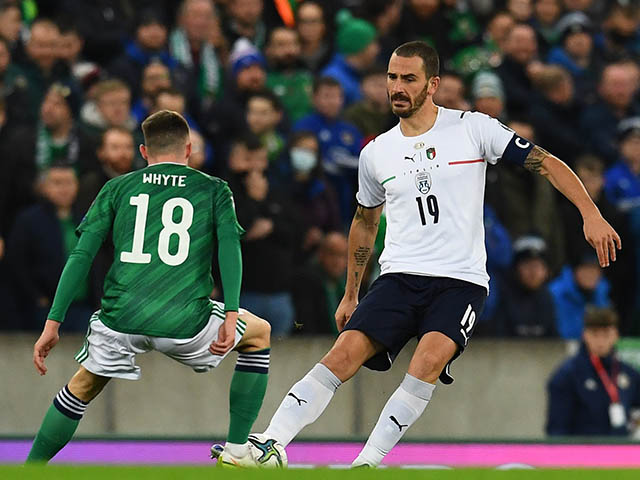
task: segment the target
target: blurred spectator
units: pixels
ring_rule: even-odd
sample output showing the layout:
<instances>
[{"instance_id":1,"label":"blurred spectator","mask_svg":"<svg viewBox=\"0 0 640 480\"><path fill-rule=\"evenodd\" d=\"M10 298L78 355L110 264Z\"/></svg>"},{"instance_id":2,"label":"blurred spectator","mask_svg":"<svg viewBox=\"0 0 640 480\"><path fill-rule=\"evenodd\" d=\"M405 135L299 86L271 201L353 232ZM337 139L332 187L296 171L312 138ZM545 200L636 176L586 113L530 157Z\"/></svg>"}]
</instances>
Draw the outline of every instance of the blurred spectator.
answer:
<instances>
[{"instance_id":1,"label":"blurred spectator","mask_svg":"<svg viewBox=\"0 0 640 480\"><path fill-rule=\"evenodd\" d=\"M231 75L223 98L204 113L202 127L204 133L216 148L222 158L225 158L227 153L223 148L228 145L229 140L237 137L247 128L245 119L246 103L251 94L261 91L265 88L266 78L266 63L262 54L244 38L237 42L230 56Z\"/></svg>"},{"instance_id":2,"label":"blurred spectator","mask_svg":"<svg viewBox=\"0 0 640 480\"><path fill-rule=\"evenodd\" d=\"M357 181L358 156L362 145L362 136L356 127L342 120L340 116L344 101L342 87L338 81L330 77L320 77L314 84L313 102L315 109L314 113L298 121L294 127L295 131L304 130L314 132L319 140L322 165L329 179L338 193L342 218L345 226L351 221L355 198L355 188Z\"/></svg>"},{"instance_id":3,"label":"blurred spectator","mask_svg":"<svg viewBox=\"0 0 640 480\"><path fill-rule=\"evenodd\" d=\"M27 123L30 119L29 114L29 105L30 105L27 79L23 71L16 64L12 62L11 54L8 43L4 39L0 38L0 97L5 101L6 109L6 113L11 122Z\"/></svg>"},{"instance_id":4,"label":"blurred spectator","mask_svg":"<svg viewBox=\"0 0 640 480\"><path fill-rule=\"evenodd\" d=\"M362 74L369 68L374 65L379 51L379 46L376 39L377 33L375 27L365 20L352 17L348 11L342 10L339 14L336 38L336 52L331 61L322 72L322 76L328 76L336 79L342 87L344 96L344 105L348 106L362 98L362 93L360 83Z\"/></svg>"},{"instance_id":5,"label":"blurred spectator","mask_svg":"<svg viewBox=\"0 0 640 480\"><path fill-rule=\"evenodd\" d=\"M357 16L369 22L375 27L378 34L378 42L380 47L379 60L386 63L395 49L402 43L399 38L397 27L400 21L403 7L403 0L368 0L362 1L357 11Z\"/></svg>"},{"instance_id":6,"label":"blurred spectator","mask_svg":"<svg viewBox=\"0 0 640 480\"><path fill-rule=\"evenodd\" d=\"M2 174L0 178L0 251L4 252L6 239L13 225L17 213L25 207L34 201L33 183L36 177L36 170L33 152L33 135L29 128L11 123L6 112L6 105L4 100L0 97L0 170ZM0 253L0 260L4 257Z\"/></svg>"},{"instance_id":7,"label":"blurred spectator","mask_svg":"<svg viewBox=\"0 0 640 480\"><path fill-rule=\"evenodd\" d=\"M60 83L55 83L48 90L41 105L39 121L32 144L35 145L35 160L38 170L44 170L53 165L60 165L71 166L79 173L91 166L86 164L85 157L92 141L79 129L75 119L80 109L80 101L75 92L67 85Z\"/></svg>"},{"instance_id":8,"label":"blurred spectator","mask_svg":"<svg viewBox=\"0 0 640 480\"><path fill-rule=\"evenodd\" d=\"M101 65L108 65L110 61L122 53L124 41L133 24L132 18L135 10L120 0L58 0L58 11L69 15L73 18L85 40L84 52L89 60L94 61Z\"/></svg>"},{"instance_id":9,"label":"blurred spectator","mask_svg":"<svg viewBox=\"0 0 640 480\"><path fill-rule=\"evenodd\" d=\"M18 217L7 244L7 260L12 272L17 295L21 298L25 313L23 329L40 329L46 319L57 285L58 280L67 258L77 243L75 229L81 219L72 216L72 207L79 185L73 168L55 166L43 171L40 187L44 202L23 211ZM67 315L62 328L67 331L84 331L95 302L89 299L90 290L88 282L82 282L77 287L77 295Z\"/></svg>"},{"instance_id":10,"label":"blurred spectator","mask_svg":"<svg viewBox=\"0 0 640 480\"><path fill-rule=\"evenodd\" d=\"M235 178L234 198L239 222L244 226L246 233L242 239L243 269L243 291L241 295L241 302L244 307L270 322L273 336L282 336L290 333L294 325L294 311L290 291L294 265L293 263L295 246L299 243L299 225L292 209L291 201L282 190L271 188L265 173L268 162L265 148L259 148L243 159L238 155L239 151L233 152L229 166Z\"/></svg>"},{"instance_id":11,"label":"blurred spectator","mask_svg":"<svg viewBox=\"0 0 640 480\"><path fill-rule=\"evenodd\" d=\"M450 58L454 50L453 44L448 38L451 27L450 23L446 20L443 7L440 0L408 0L404 5L400 21L397 30L400 36L400 43L416 40L420 40L425 41L436 48L441 58L444 59Z\"/></svg>"},{"instance_id":12,"label":"blurred spectator","mask_svg":"<svg viewBox=\"0 0 640 480\"><path fill-rule=\"evenodd\" d=\"M548 287L549 271L546 260L546 244L542 238L535 236L527 236L516 239L513 245L514 254L513 261L513 267L510 277L502 286L500 301L494 319L494 334L499 336L516 337L552 337L557 335L555 324L554 302Z\"/></svg>"},{"instance_id":13,"label":"blurred spectator","mask_svg":"<svg viewBox=\"0 0 640 480\"><path fill-rule=\"evenodd\" d=\"M618 126L618 134L621 158L606 171L604 188L608 199L621 211L628 212L640 206L640 117L631 117L620 122Z\"/></svg>"},{"instance_id":14,"label":"blurred spectator","mask_svg":"<svg viewBox=\"0 0 640 480\"><path fill-rule=\"evenodd\" d=\"M186 110L187 106L187 102L184 94L180 91L174 88L163 88L156 93L151 114L161 110L171 110L179 113L184 117L188 124L190 129L200 132L201 128L191 114Z\"/></svg>"},{"instance_id":15,"label":"blurred spectator","mask_svg":"<svg viewBox=\"0 0 640 480\"><path fill-rule=\"evenodd\" d=\"M277 27L270 32L265 50L266 57L269 67L266 85L279 97L290 122L294 122L311 111L311 98L313 78L309 71L301 68L301 48L298 34L295 29L284 27Z\"/></svg>"},{"instance_id":16,"label":"blurred spectator","mask_svg":"<svg viewBox=\"0 0 640 480\"><path fill-rule=\"evenodd\" d=\"M551 46L556 44L558 39L558 31L556 24L562 12L561 0L535 0L534 5L534 16L531 23L535 30L538 36L538 43L540 47L540 53L545 55Z\"/></svg>"},{"instance_id":17,"label":"blurred spectator","mask_svg":"<svg viewBox=\"0 0 640 480\"><path fill-rule=\"evenodd\" d=\"M334 316L335 312L344 293L348 251L347 238L343 233L333 232L327 234L323 239L315 259L307 265L299 269L294 278L292 291L296 317L296 328L303 334L338 334Z\"/></svg>"},{"instance_id":18,"label":"blurred spectator","mask_svg":"<svg viewBox=\"0 0 640 480\"><path fill-rule=\"evenodd\" d=\"M522 115L527 113L533 93L531 78L540 69L541 65L537 60L537 40L533 28L525 24L516 24L511 30L505 45L505 56L501 64L496 70L502 81L506 95L506 104L508 112L512 115Z\"/></svg>"},{"instance_id":19,"label":"blurred spectator","mask_svg":"<svg viewBox=\"0 0 640 480\"><path fill-rule=\"evenodd\" d=\"M65 17L57 21L60 31L60 39L58 47L58 57L67 64L71 72L74 81L86 92L91 86L101 76L101 69L96 63L86 60L82 54L85 42L83 37L78 28L70 18Z\"/></svg>"},{"instance_id":20,"label":"blurred spectator","mask_svg":"<svg viewBox=\"0 0 640 480\"><path fill-rule=\"evenodd\" d=\"M487 272L490 276L489 283L489 292L481 318L481 326L478 327L482 331L488 332L489 329L482 325L485 319L492 318L498 305L502 292L502 284L505 280L505 275L512 262L513 255L510 235L504 226L499 220L493 208L489 205L485 203L484 210L485 246L487 254Z\"/></svg>"},{"instance_id":21,"label":"blurred spectator","mask_svg":"<svg viewBox=\"0 0 640 480\"><path fill-rule=\"evenodd\" d=\"M486 29L480 42L460 49L452 56L450 68L462 75L467 79L478 72L497 67L501 62L504 54L509 33L513 27L515 22L511 14L506 11L497 11L488 19Z\"/></svg>"},{"instance_id":22,"label":"blurred spectator","mask_svg":"<svg viewBox=\"0 0 640 480\"><path fill-rule=\"evenodd\" d=\"M12 53L19 53L15 51L19 46L19 41L22 28L22 14L19 7L15 3L7 2L2 2L0 5L0 37L8 43L10 52Z\"/></svg>"},{"instance_id":23,"label":"blurred spectator","mask_svg":"<svg viewBox=\"0 0 640 480\"><path fill-rule=\"evenodd\" d=\"M310 252L314 251L326 232L341 230L342 226L340 212L337 195L333 187L325 178L319 159L319 144L315 135L311 132L300 131L292 135L289 144L288 156L284 168L280 168L278 173L287 175L281 178L280 183L273 182L276 186L280 185L289 187L297 211L297 215L304 223L304 239L297 250L306 258Z\"/></svg>"},{"instance_id":24,"label":"blurred spectator","mask_svg":"<svg viewBox=\"0 0 640 480\"><path fill-rule=\"evenodd\" d=\"M533 9L532 0L507 0L506 5L507 11L511 14L515 21L521 23L525 23L529 22L532 18L533 14Z\"/></svg>"},{"instance_id":25,"label":"blurred spectator","mask_svg":"<svg viewBox=\"0 0 640 480\"><path fill-rule=\"evenodd\" d=\"M553 374L547 386L548 394L548 405L546 431L548 435L601 435L628 435L630 431L631 409L640 407L640 374L631 366L619 360L614 347L618 337L618 324L616 312L609 309L589 308L584 315L585 328L579 353L564 361Z\"/></svg>"},{"instance_id":26,"label":"blurred spectator","mask_svg":"<svg viewBox=\"0 0 640 480\"><path fill-rule=\"evenodd\" d=\"M637 268L636 264L638 240L632 236L627 218L607 198L603 190L605 179L603 174L604 166L601 160L597 157L588 154L577 158L574 170L584 185L587 191L601 213L624 240L624 248L616 253L617 260L603 271L611 284L611 299L619 313L621 322L619 326L623 334L636 333L638 326L633 324L632 317L636 303ZM583 225L583 219L577 208L569 202L564 202L561 206L562 221L566 231L565 246L566 258L571 262L575 262L579 253L589 248L582 229Z\"/></svg>"},{"instance_id":27,"label":"blurred spectator","mask_svg":"<svg viewBox=\"0 0 640 480\"><path fill-rule=\"evenodd\" d=\"M541 97L538 101L531 102L530 118L536 132L538 144L572 166L577 156L584 152L586 141L576 122L582 110L582 106L576 98L572 78L566 70L559 66L546 66L535 76L534 83Z\"/></svg>"},{"instance_id":28,"label":"blurred spectator","mask_svg":"<svg viewBox=\"0 0 640 480\"><path fill-rule=\"evenodd\" d=\"M82 107L80 116L83 128L93 137L98 141L105 130L112 126L122 127L132 131L137 128L137 123L131 112L131 91L125 83L116 79L100 81L94 88L94 99L85 103Z\"/></svg>"},{"instance_id":29,"label":"blurred spectator","mask_svg":"<svg viewBox=\"0 0 640 480\"><path fill-rule=\"evenodd\" d=\"M615 61L630 58L637 60L640 53L640 8L637 4L630 2L610 2L608 11L602 23L602 34L598 39L598 43L604 48L608 60Z\"/></svg>"},{"instance_id":30,"label":"blurred spectator","mask_svg":"<svg viewBox=\"0 0 640 480\"><path fill-rule=\"evenodd\" d=\"M140 12L134 38L126 44L124 53L114 60L107 69L111 75L120 79L128 85L133 95L137 97L140 93L140 83L143 76L143 71L146 66L153 61L158 61L166 65L170 70L177 66L176 60L172 57L167 49L167 28L161 12L152 8L146 8Z\"/></svg>"},{"instance_id":31,"label":"blurred spectator","mask_svg":"<svg viewBox=\"0 0 640 480\"><path fill-rule=\"evenodd\" d=\"M273 164L280 156L285 146L285 141L281 135L277 132L276 128L281 121L283 115L282 106L277 96L269 90L252 94L249 98L247 105L246 121L250 131L259 138L267 150L269 160L269 164Z\"/></svg>"},{"instance_id":32,"label":"blurred spectator","mask_svg":"<svg viewBox=\"0 0 640 480\"><path fill-rule=\"evenodd\" d=\"M121 127L110 127L103 133L100 145L97 150L97 157L100 162L100 170L92 171L85 174L80 178L79 190L74 209L81 215L85 215L91 204L101 189L107 181L118 176L132 171L135 149L133 137L129 131Z\"/></svg>"},{"instance_id":33,"label":"blurred spectator","mask_svg":"<svg viewBox=\"0 0 640 480\"><path fill-rule=\"evenodd\" d=\"M558 64L567 69L574 79L578 97L583 99L593 95L597 82L597 74L602 68L602 59L594 47L593 34L594 27L591 21L583 12L573 12L562 17L557 25L560 43L550 50L547 60L552 64Z\"/></svg>"},{"instance_id":34,"label":"blurred spectator","mask_svg":"<svg viewBox=\"0 0 640 480\"><path fill-rule=\"evenodd\" d=\"M365 138L365 143L391 128L397 123L397 119L391 111L390 104L387 95L387 70L385 66L380 65L373 67L364 73L362 80L363 99L353 104L344 111L344 119L353 124L362 133Z\"/></svg>"},{"instance_id":35,"label":"blurred spectator","mask_svg":"<svg viewBox=\"0 0 640 480\"><path fill-rule=\"evenodd\" d=\"M563 230L556 198L551 184L543 176L535 175L518 165L511 163L501 162L496 169L489 169L487 176L487 200L493 208L513 239L534 233L542 237L546 242L548 253L547 261L552 272L557 272L563 263L564 251ZM522 137L536 142L536 135L530 123L516 119L508 123L509 127Z\"/></svg>"},{"instance_id":36,"label":"blurred spectator","mask_svg":"<svg viewBox=\"0 0 640 480\"><path fill-rule=\"evenodd\" d=\"M583 331L583 319L587 305L592 305L598 307L607 307L611 304L609 295L610 284L604 277L595 252L591 249L585 249L580 257L574 260L572 264L564 267L560 275L552 281L549 288L553 296L556 314L556 326L560 336L565 339L570 340L579 339Z\"/></svg>"},{"instance_id":37,"label":"blurred spectator","mask_svg":"<svg viewBox=\"0 0 640 480\"><path fill-rule=\"evenodd\" d=\"M640 104L635 98L640 86L640 69L635 62L627 61L607 65L601 75L598 90L598 100L592 105L585 108L581 117L580 121L585 137L589 140L591 149L609 165L618 160L619 153L616 144L618 123L625 118L640 115Z\"/></svg>"},{"instance_id":38,"label":"blurred spectator","mask_svg":"<svg viewBox=\"0 0 640 480\"><path fill-rule=\"evenodd\" d=\"M25 48L26 54L26 60L20 65L27 80L28 89L30 118L36 119L45 94L50 85L56 82L62 82L74 86L68 66L58 59L58 45L60 41L60 32L58 26L50 20L46 19L35 20L31 27L30 36Z\"/></svg>"},{"instance_id":39,"label":"blurred spectator","mask_svg":"<svg viewBox=\"0 0 640 480\"><path fill-rule=\"evenodd\" d=\"M470 109L470 105L465 99L465 86L463 81L457 74L451 73L442 73L439 87L433 97L435 103L446 108L461 110L465 111Z\"/></svg>"},{"instance_id":40,"label":"blurred spectator","mask_svg":"<svg viewBox=\"0 0 640 480\"><path fill-rule=\"evenodd\" d=\"M296 27L299 35L301 47L301 61L306 65L307 69L314 73L320 71L328 62L332 56L331 43L329 35L329 27L327 23L326 13L321 2L312 0L305 0L298 5L296 13Z\"/></svg>"},{"instance_id":41,"label":"blurred spectator","mask_svg":"<svg viewBox=\"0 0 640 480\"><path fill-rule=\"evenodd\" d=\"M256 48L261 49L265 46L267 27L263 19L263 13L264 5L263 0L234 0L225 3L227 17L223 27L223 31L225 36L232 46L239 38L244 38L250 41Z\"/></svg>"},{"instance_id":42,"label":"blurred spectator","mask_svg":"<svg viewBox=\"0 0 640 480\"><path fill-rule=\"evenodd\" d=\"M188 163L189 167L199 170L203 170L207 159L207 146L203 137L195 130L190 129L190 138L192 147L191 152Z\"/></svg>"},{"instance_id":43,"label":"blurred spectator","mask_svg":"<svg viewBox=\"0 0 640 480\"><path fill-rule=\"evenodd\" d=\"M178 10L177 17L177 26L170 35L169 41L170 53L188 74L188 83L185 87L185 91L190 93L188 103L197 114L202 110L208 109L217 100L221 98L223 90L223 69L218 53L212 41L212 30L220 34L220 24L212 0L183 0Z\"/></svg>"},{"instance_id":44,"label":"blurred spectator","mask_svg":"<svg viewBox=\"0 0 640 480\"><path fill-rule=\"evenodd\" d=\"M133 105L132 109L132 113L137 123L141 123L153 110L156 97L160 91L171 87L171 78L169 68L164 64L158 60L153 60L145 66L142 72L140 91L140 96Z\"/></svg>"},{"instance_id":45,"label":"blurred spectator","mask_svg":"<svg viewBox=\"0 0 640 480\"><path fill-rule=\"evenodd\" d=\"M485 72L480 72L476 74L471 85L471 96L473 100L475 110L506 122L505 101L504 90L501 79L494 73L487 71Z\"/></svg>"}]
</instances>

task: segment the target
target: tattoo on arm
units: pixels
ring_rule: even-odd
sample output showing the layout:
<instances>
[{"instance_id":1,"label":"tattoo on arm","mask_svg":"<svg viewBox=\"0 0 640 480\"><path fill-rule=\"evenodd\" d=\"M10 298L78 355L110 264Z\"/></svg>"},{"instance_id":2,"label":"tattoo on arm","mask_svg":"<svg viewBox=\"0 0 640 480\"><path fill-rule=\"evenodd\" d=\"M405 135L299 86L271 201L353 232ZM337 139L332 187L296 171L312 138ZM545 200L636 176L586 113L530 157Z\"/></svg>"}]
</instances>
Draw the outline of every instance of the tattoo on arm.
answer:
<instances>
[{"instance_id":1,"label":"tattoo on arm","mask_svg":"<svg viewBox=\"0 0 640 480\"><path fill-rule=\"evenodd\" d=\"M542 164L545 158L551 156L551 154L542 148L538 146L534 146L532 150L529 153L525 160L524 165L525 168L535 173L540 173L542 168Z\"/></svg>"},{"instance_id":2,"label":"tattoo on arm","mask_svg":"<svg viewBox=\"0 0 640 480\"><path fill-rule=\"evenodd\" d=\"M359 267L365 266L368 260L371 250L369 247L365 247L359 246L354 253L354 257L356 261L356 265Z\"/></svg>"}]
</instances>

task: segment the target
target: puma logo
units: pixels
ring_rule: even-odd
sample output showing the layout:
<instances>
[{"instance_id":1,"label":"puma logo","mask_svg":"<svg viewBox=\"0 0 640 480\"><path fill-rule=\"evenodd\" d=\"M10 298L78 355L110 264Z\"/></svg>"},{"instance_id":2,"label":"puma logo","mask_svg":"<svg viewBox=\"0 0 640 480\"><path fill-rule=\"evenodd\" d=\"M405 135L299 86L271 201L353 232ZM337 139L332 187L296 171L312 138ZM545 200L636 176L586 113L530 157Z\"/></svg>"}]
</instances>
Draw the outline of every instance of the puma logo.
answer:
<instances>
[{"instance_id":1,"label":"puma logo","mask_svg":"<svg viewBox=\"0 0 640 480\"><path fill-rule=\"evenodd\" d=\"M302 406L302 403L308 403L306 400L298 398L294 393L288 393L287 397L288 396L290 396L292 397L297 401L299 406Z\"/></svg>"},{"instance_id":2,"label":"puma logo","mask_svg":"<svg viewBox=\"0 0 640 480\"><path fill-rule=\"evenodd\" d=\"M389 417L392 422L397 425L401 433L403 428L408 426L408 424L404 425L399 423L399 421L393 416L391 416Z\"/></svg>"},{"instance_id":3,"label":"puma logo","mask_svg":"<svg viewBox=\"0 0 640 480\"><path fill-rule=\"evenodd\" d=\"M409 160L415 163L415 159L414 158L416 154L411 155L413 156L405 156L404 158L405 160Z\"/></svg>"}]
</instances>

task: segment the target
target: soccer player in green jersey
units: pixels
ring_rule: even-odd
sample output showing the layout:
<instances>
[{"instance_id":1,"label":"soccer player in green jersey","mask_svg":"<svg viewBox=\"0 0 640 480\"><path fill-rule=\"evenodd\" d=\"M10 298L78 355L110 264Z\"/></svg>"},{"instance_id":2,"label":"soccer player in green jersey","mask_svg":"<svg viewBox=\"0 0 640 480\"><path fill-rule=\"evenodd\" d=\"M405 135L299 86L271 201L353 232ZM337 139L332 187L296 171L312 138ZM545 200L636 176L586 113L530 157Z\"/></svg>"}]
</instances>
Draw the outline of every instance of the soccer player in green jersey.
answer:
<instances>
[{"instance_id":1,"label":"soccer player in green jersey","mask_svg":"<svg viewBox=\"0 0 640 480\"><path fill-rule=\"evenodd\" d=\"M230 389L230 422L226 444L219 460L229 465L255 465L246 439L257 416L266 390L270 350L270 328L269 323L238 307L242 268L239 238L243 231L237 220L231 191L225 182L187 167L191 149L188 126L184 118L175 112L164 110L149 116L142 124L145 142L139 149L149 165L143 169L112 179L103 187L77 230L80 238L62 273L54 301L43 331L34 348L33 361L40 375L46 374L45 359L59 339L58 330L80 282L84 281L94 257L107 235L111 235L115 249L113 263L106 277L101 308L91 317L85 342L75 358L80 364L78 371L54 398L31 448L27 462L47 462L69 442L90 401L98 395L111 378L138 379L141 371L135 362L135 355L156 350L202 373L213 368L233 349L239 353ZM208 299L213 287L211 271L212 254L216 241L224 295L224 304Z\"/></svg>"}]
</instances>

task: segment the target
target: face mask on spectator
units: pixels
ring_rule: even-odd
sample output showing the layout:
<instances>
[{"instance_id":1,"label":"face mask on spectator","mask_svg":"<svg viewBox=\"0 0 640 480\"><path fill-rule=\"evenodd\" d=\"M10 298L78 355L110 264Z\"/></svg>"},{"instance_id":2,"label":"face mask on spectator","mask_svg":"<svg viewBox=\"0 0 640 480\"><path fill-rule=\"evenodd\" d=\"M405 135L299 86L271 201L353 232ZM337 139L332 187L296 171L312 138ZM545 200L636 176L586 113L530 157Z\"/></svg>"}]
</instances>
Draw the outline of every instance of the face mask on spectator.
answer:
<instances>
[{"instance_id":1,"label":"face mask on spectator","mask_svg":"<svg viewBox=\"0 0 640 480\"><path fill-rule=\"evenodd\" d=\"M293 169L299 172L306 173L313 169L317 165L317 160L316 153L311 150L303 148L297 148L293 147L290 152L291 162Z\"/></svg>"}]
</instances>

